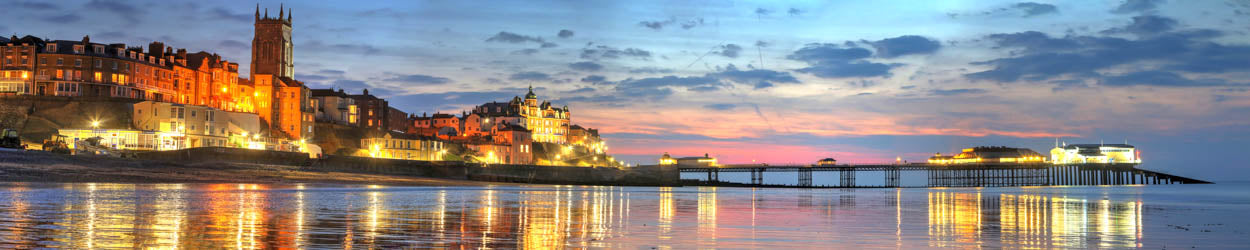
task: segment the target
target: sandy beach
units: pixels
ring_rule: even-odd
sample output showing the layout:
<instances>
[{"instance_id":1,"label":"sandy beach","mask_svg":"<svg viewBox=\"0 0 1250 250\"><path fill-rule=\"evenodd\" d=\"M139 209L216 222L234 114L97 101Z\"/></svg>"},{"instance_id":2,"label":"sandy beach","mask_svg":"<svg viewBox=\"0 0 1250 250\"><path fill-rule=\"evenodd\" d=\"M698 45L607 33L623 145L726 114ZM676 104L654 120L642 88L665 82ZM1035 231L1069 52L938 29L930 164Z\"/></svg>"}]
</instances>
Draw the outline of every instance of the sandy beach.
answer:
<instances>
[{"instance_id":1,"label":"sandy beach","mask_svg":"<svg viewBox=\"0 0 1250 250\"><path fill-rule=\"evenodd\" d=\"M0 181L9 182L97 182L120 183L254 183L261 184L308 183L371 184L411 186L440 186L485 185L485 182L458 180L320 171L312 171L295 166L237 163L225 163L165 162L115 158L100 156L76 156L60 155L36 151L0 150Z\"/></svg>"}]
</instances>

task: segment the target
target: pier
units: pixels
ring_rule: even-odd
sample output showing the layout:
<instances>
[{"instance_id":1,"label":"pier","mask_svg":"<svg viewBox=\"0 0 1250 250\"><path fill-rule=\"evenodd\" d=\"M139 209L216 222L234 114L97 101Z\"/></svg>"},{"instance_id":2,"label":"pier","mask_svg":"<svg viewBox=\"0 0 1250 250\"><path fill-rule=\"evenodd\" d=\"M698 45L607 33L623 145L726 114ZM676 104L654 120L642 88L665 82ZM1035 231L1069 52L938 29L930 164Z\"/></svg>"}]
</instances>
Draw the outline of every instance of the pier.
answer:
<instances>
[{"instance_id":1,"label":"pier","mask_svg":"<svg viewBox=\"0 0 1250 250\"><path fill-rule=\"evenodd\" d=\"M819 166L805 165L782 165L772 166L762 165L706 167L680 167L679 172L707 174L706 180L682 179L683 185L704 186L848 188L942 187L982 187L1086 185L1151 185L1174 184L1210 184L1211 182L1137 168L1132 164L1076 164L1068 165L1034 164L857 164L853 165ZM797 184L771 184L766 181L764 173L779 173L797 173ZM827 172L837 177L834 185L814 185L813 172ZM722 181L720 173L737 173L750 172L750 183ZM857 177L866 173L883 176L881 183L857 183ZM923 185L904 185L904 172L918 179L923 178Z\"/></svg>"}]
</instances>

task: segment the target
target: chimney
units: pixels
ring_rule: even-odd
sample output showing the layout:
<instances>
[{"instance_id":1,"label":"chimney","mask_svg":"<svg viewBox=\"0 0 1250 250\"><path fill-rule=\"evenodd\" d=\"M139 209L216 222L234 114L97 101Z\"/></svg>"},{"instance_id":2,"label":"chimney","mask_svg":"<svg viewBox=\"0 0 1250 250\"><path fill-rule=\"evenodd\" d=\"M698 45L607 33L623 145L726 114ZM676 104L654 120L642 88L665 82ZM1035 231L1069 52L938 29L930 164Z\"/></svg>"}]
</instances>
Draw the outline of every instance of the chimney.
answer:
<instances>
[{"instance_id":1,"label":"chimney","mask_svg":"<svg viewBox=\"0 0 1250 250\"><path fill-rule=\"evenodd\" d=\"M84 36L82 40L82 44L85 46L89 44L90 42L89 36Z\"/></svg>"},{"instance_id":2,"label":"chimney","mask_svg":"<svg viewBox=\"0 0 1250 250\"><path fill-rule=\"evenodd\" d=\"M186 49L178 49L177 52L176 59L180 64L185 65L187 64L187 54Z\"/></svg>"},{"instance_id":3,"label":"chimney","mask_svg":"<svg viewBox=\"0 0 1250 250\"><path fill-rule=\"evenodd\" d=\"M149 54L153 56L158 58L162 58L165 57L165 52L166 50L162 42L153 42L149 44Z\"/></svg>"}]
</instances>

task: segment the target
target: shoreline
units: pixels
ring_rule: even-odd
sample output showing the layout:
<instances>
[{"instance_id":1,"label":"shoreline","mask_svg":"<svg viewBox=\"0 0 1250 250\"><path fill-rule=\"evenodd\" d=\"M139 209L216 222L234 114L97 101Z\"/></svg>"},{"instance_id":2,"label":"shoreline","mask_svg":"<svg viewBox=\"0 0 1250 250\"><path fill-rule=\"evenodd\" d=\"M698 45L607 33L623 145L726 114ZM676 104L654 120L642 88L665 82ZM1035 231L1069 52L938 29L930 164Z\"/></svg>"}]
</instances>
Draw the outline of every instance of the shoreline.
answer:
<instances>
[{"instance_id":1,"label":"shoreline","mask_svg":"<svg viewBox=\"0 0 1250 250\"><path fill-rule=\"evenodd\" d=\"M223 162L185 163L124 159L100 156L82 156L60 155L37 151L0 151L0 182L63 183L86 183L90 182L107 183L155 184L162 183L237 183L260 184L297 184L301 183L340 184L369 184L403 186L470 186L493 185L521 185L517 183L502 183L420 177L310 170L296 166Z\"/></svg>"}]
</instances>

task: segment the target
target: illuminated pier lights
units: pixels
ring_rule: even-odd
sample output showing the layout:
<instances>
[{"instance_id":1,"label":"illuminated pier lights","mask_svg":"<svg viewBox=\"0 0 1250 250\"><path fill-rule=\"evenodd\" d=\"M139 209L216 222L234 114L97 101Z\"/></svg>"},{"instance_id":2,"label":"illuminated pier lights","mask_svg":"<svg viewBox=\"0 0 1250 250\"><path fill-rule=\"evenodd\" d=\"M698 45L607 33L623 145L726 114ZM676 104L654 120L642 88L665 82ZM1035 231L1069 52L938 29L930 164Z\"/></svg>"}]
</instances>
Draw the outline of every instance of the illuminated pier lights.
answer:
<instances>
[{"instance_id":1,"label":"illuminated pier lights","mask_svg":"<svg viewBox=\"0 0 1250 250\"><path fill-rule=\"evenodd\" d=\"M1044 163L1045 157L1039 153L1030 149L995 146L977 146L979 147L966 148L957 154L948 156L938 153L928 159L928 163L933 164L987 164L1010 163Z\"/></svg>"}]
</instances>

